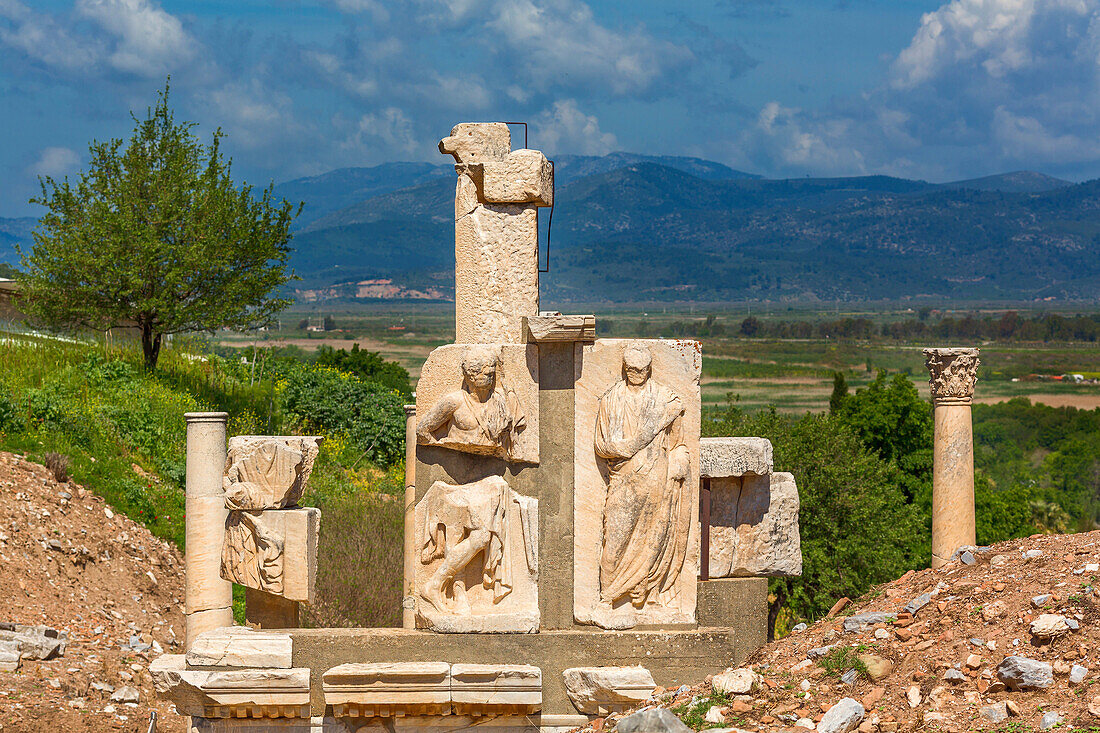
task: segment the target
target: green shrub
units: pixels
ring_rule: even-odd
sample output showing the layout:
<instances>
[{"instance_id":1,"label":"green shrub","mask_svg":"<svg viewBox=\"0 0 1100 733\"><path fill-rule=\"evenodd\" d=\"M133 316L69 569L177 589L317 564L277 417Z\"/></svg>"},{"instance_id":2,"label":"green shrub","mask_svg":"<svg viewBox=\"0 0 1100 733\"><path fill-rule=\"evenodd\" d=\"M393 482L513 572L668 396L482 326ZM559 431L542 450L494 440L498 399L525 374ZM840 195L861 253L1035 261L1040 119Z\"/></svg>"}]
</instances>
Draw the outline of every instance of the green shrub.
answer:
<instances>
[{"instance_id":1,"label":"green shrub","mask_svg":"<svg viewBox=\"0 0 1100 733\"><path fill-rule=\"evenodd\" d=\"M400 459L404 452L405 420L402 398L399 393L332 368L315 366L294 369L288 374L282 395L287 417L305 428L344 436L365 458L381 464L389 464Z\"/></svg>"},{"instance_id":2,"label":"green shrub","mask_svg":"<svg viewBox=\"0 0 1100 733\"><path fill-rule=\"evenodd\" d=\"M7 387L0 385L0 433L14 432L22 428L19 405L13 397Z\"/></svg>"}]
</instances>

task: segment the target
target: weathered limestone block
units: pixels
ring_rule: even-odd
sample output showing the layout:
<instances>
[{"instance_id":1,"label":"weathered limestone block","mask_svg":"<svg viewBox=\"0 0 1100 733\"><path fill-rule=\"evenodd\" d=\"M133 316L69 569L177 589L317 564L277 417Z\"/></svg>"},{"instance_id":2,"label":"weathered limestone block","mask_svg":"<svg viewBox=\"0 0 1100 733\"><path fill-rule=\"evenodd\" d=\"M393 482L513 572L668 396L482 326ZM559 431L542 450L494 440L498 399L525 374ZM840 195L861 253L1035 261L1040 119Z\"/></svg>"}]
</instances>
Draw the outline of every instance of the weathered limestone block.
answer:
<instances>
[{"instance_id":1,"label":"weathered limestone block","mask_svg":"<svg viewBox=\"0 0 1100 733\"><path fill-rule=\"evenodd\" d=\"M440 142L440 151L455 158L458 177L455 200L456 302L456 343L522 343L523 337L522 317L537 315L539 299L537 206L544 205L548 185L552 195L552 174L537 151L510 152L510 133L503 123L466 123L454 127L451 135ZM485 180L488 175L492 194L507 200L518 199L535 201L531 203L492 203L485 195Z\"/></svg>"},{"instance_id":2,"label":"weathered limestone block","mask_svg":"<svg viewBox=\"0 0 1100 733\"><path fill-rule=\"evenodd\" d=\"M273 669L240 669L217 671L187 669L185 655L163 655L153 661L149 668L158 694L174 703L180 714L208 718L309 718L309 668Z\"/></svg>"},{"instance_id":3,"label":"weathered limestone block","mask_svg":"<svg viewBox=\"0 0 1100 733\"><path fill-rule=\"evenodd\" d=\"M773 449L769 440L755 437L706 437L700 439L700 476L709 478L738 477L749 474L766 475L772 473L773 463Z\"/></svg>"},{"instance_id":4,"label":"weathered limestone block","mask_svg":"<svg viewBox=\"0 0 1100 733\"><path fill-rule=\"evenodd\" d=\"M527 715L540 711L542 704L542 686L541 671L538 667L527 665L454 664L451 669L451 706L454 714L479 716L490 715Z\"/></svg>"},{"instance_id":5,"label":"weathered limestone block","mask_svg":"<svg viewBox=\"0 0 1100 733\"><path fill-rule=\"evenodd\" d=\"M316 436L235 436L229 439L224 479L227 508L254 510L283 508L296 506L303 495L323 438Z\"/></svg>"},{"instance_id":6,"label":"weathered limestone block","mask_svg":"<svg viewBox=\"0 0 1100 733\"><path fill-rule=\"evenodd\" d=\"M194 667L209 666L222 667L291 668L292 642L290 635L256 631L248 627L228 627L201 633L186 654L187 665Z\"/></svg>"},{"instance_id":7,"label":"weathered limestone block","mask_svg":"<svg viewBox=\"0 0 1100 733\"><path fill-rule=\"evenodd\" d=\"M336 718L392 717L414 715L448 715L451 711L451 665L443 662L411 662L407 663L355 663L343 664L326 671L322 677L322 686L326 705L330 705Z\"/></svg>"},{"instance_id":8,"label":"weathered limestone block","mask_svg":"<svg viewBox=\"0 0 1100 733\"><path fill-rule=\"evenodd\" d=\"M656 687L652 674L645 668L639 665L627 667L583 667L564 670L563 677L569 699L580 713L591 715L605 715L611 712L620 712L648 700Z\"/></svg>"},{"instance_id":9,"label":"weathered limestone block","mask_svg":"<svg viewBox=\"0 0 1100 733\"><path fill-rule=\"evenodd\" d=\"M424 365L417 386L417 442L421 445L440 446L469 453L494 456L517 462L539 463L538 348L533 344L452 344L433 349Z\"/></svg>"},{"instance_id":10,"label":"weathered limestone block","mask_svg":"<svg viewBox=\"0 0 1100 733\"><path fill-rule=\"evenodd\" d=\"M530 316L525 319L528 331L529 341L540 342L564 342L591 341L595 340L595 315L565 315L555 312L543 312L536 316Z\"/></svg>"},{"instance_id":11,"label":"weathered limestone block","mask_svg":"<svg viewBox=\"0 0 1100 733\"><path fill-rule=\"evenodd\" d=\"M488 203L531 203L540 206L551 206L553 202L554 187L553 166L539 150L521 149L507 154L501 162L489 161L482 164L483 168L482 179L483 183L481 191L483 200Z\"/></svg>"},{"instance_id":12,"label":"weathered limestone block","mask_svg":"<svg viewBox=\"0 0 1100 733\"><path fill-rule=\"evenodd\" d=\"M415 514L417 565L414 581L418 626L446 633L488 632L536 632L539 626L538 589L538 503L536 499L517 494L502 477L491 476L476 482L457 486L436 481L416 505Z\"/></svg>"},{"instance_id":13,"label":"weathered limestone block","mask_svg":"<svg viewBox=\"0 0 1100 733\"><path fill-rule=\"evenodd\" d=\"M601 339L592 344L576 345L574 536L574 617L580 623L623 629L640 624L694 623L695 617L699 551L698 501L701 355L698 342L675 340L633 340Z\"/></svg>"},{"instance_id":14,"label":"weathered limestone block","mask_svg":"<svg viewBox=\"0 0 1100 733\"><path fill-rule=\"evenodd\" d=\"M222 577L233 582L293 601L313 603L320 518L320 509L308 508L250 511L231 511L226 521L221 570Z\"/></svg>"},{"instance_id":15,"label":"weathered limestone block","mask_svg":"<svg viewBox=\"0 0 1100 733\"><path fill-rule=\"evenodd\" d=\"M768 475L747 474L741 477L711 479L710 546L710 575L715 578L756 576L781 577L800 575L802 566L799 526L799 496L793 475L788 473L775 473Z\"/></svg>"}]
</instances>

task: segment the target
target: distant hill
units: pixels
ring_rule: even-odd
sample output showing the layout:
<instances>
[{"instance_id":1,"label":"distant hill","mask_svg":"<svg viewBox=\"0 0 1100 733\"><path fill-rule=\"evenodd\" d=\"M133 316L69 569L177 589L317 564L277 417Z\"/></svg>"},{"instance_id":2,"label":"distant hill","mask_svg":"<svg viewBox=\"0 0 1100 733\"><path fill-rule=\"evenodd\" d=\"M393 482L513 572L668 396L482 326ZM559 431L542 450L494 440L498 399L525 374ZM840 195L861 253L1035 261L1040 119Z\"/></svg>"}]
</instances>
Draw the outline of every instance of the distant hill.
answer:
<instances>
[{"instance_id":1,"label":"distant hill","mask_svg":"<svg viewBox=\"0 0 1100 733\"><path fill-rule=\"evenodd\" d=\"M1072 186L1072 182L1038 173L1029 171L1018 171L1008 173L941 184L946 188L962 188L975 190L998 191L1012 193L1039 193Z\"/></svg>"},{"instance_id":2,"label":"distant hill","mask_svg":"<svg viewBox=\"0 0 1100 733\"><path fill-rule=\"evenodd\" d=\"M784 180L700 176L649 161L639 161L575 179L560 174L553 220L551 270L543 279L543 293L553 301L703 300L758 299L809 301L930 296L972 299L1090 298L1100 295L1100 182L1073 185L1036 174L1017 174L940 184L882 176ZM296 239L295 266L307 286L371 278L390 278L409 286L449 286L453 265L452 183L449 177L381 195L327 215L304 229Z\"/></svg>"},{"instance_id":3,"label":"distant hill","mask_svg":"<svg viewBox=\"0 0 1100 733\"><path fill-rule=\"evenodd\" d=\"M764 179L703 159L615 153L603 156L561 156L556 159L556 204L553 214L550 272L543 276L543 292L549 301L730 300L758 299L799 301L920 297L967 299L1076 299L1100 297L1100 180L1077 185L1028 170L946 183L877 176L838 178ZM362 292L453 291L453 170L450 164L394 163L368 168L347 168L278 185L276 195L308 202L304 215L297 221L291 262L306 297L354 296L360 280L392 280L394 286L364 288ZM15 262L13 242L28 241L33 219L0 219L0 261ZM543 247L550 213L542 209Z\"/></svg>"}]
</instances>

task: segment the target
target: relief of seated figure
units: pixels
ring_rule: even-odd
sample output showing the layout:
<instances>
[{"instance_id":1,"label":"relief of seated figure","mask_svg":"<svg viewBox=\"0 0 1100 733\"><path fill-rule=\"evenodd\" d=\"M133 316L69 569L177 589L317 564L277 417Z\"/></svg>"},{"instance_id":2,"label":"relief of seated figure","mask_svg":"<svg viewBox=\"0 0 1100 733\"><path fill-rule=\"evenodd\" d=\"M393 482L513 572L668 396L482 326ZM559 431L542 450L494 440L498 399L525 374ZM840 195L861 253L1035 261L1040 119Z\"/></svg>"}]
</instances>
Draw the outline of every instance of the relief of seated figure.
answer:
<instances>
[{"instance_id":1,"label":"relief of seated figure","mask_svg":"<svg viewBox=\"0 0 1100 733\"><path fill-rule=\"evenodd\" d=\"M516 435L526 427L526 420L515 393L507 386L498 351L492 347L476 345L466 348L461 364L463 382L462 387L442 396L417 423L417 442L423 445L437 445L467 452L511 459Z\"/></svg>"}]
</instances>

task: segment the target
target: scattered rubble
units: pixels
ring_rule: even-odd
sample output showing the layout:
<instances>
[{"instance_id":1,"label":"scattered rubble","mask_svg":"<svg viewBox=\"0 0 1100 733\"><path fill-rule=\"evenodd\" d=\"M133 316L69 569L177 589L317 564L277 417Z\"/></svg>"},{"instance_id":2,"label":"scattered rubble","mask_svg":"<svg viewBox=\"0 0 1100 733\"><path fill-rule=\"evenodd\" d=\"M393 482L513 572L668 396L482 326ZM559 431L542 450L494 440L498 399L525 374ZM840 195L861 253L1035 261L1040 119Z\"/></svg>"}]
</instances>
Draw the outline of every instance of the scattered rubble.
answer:
<instances>
[{"instance_id":1,"label":"scattered rubble","mask_svg":"<svg viewBox=\"0 0 1100 733\"><path fill-rule=\"evenodd\" d=\"M39 733L46 731L93 733L148 730L150 710L158 711L158 731L182 730L185 724L168 703L157 700L147 667L163 651L179 651L182 638L183 557L172 545L154 537L147 529L111 511L100 497L69 481L60 484L48 469L9 453L0 452L0 730L4 733Z\"/></svg>"},{"instance_id":2,"label":"scattered rubble","mask_svg":"<svg viewBox=\"0 0 1100 733\"><path fill-rule=\"evenodd\" d=\"M853 602L838 604L833 614L763 648L743 664L698 685L653 695L646 714L663 707L683 715L701 700L710 704L694 720L715 733L799 731L881 733L1053 730L1100 731L1100 531L1073 535L1038 535L985 548L968 548L941 569L911 572ZM751 693L723 693L728 678L747 679L753 673L760 681ZM612 714L597 723L599 731L619 730L630 714ZM965 552L970 552L974 564L966 564Z\"/></svg>"}]
</instances>

